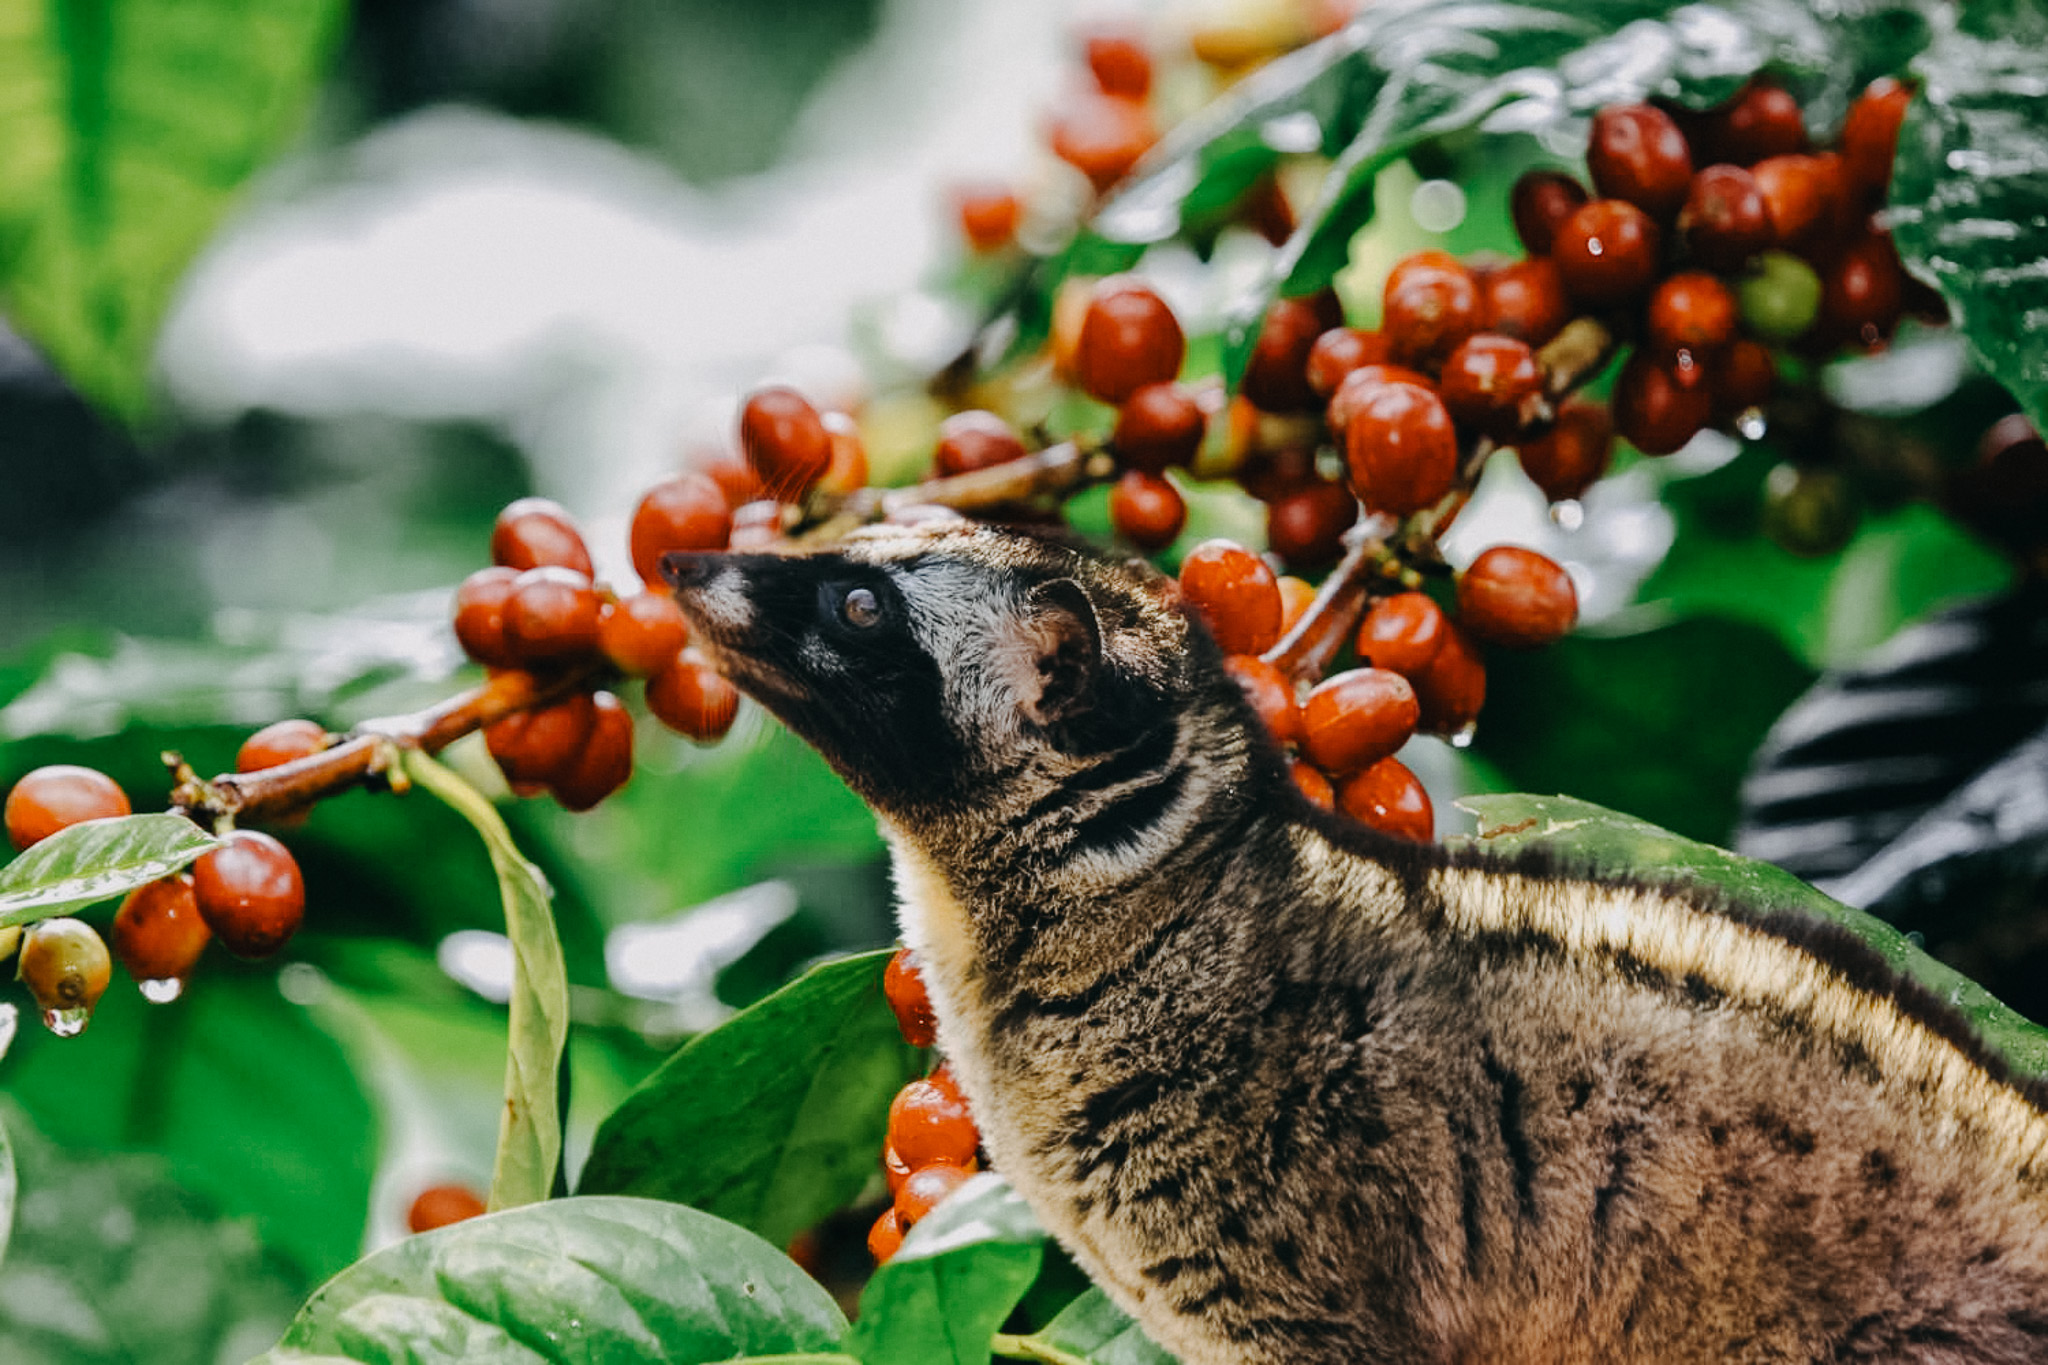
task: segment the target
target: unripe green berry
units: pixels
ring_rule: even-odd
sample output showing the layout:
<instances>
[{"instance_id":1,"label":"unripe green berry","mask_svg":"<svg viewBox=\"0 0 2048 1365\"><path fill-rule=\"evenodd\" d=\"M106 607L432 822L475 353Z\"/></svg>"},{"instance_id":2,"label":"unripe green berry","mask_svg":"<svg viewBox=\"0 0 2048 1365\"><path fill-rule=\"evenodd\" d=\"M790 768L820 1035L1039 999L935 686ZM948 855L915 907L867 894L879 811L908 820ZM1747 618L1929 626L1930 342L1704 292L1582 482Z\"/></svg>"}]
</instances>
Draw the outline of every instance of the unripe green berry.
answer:
<instances>
[{"instance_id":1,"label":"unripe green berry","mask_svg":"<svg viewBox=\"0 0 2048 1365\"><path fill-rule=\"evenodd\" d=\"M1742 324L1750 333L1766 341L1783 342L1797 338L1813 324L1821 299L1823 282L1808 263L1787 251L1767 251L1757 258L1757 269L1737 285Z\"/></svg>"}]
</instances>

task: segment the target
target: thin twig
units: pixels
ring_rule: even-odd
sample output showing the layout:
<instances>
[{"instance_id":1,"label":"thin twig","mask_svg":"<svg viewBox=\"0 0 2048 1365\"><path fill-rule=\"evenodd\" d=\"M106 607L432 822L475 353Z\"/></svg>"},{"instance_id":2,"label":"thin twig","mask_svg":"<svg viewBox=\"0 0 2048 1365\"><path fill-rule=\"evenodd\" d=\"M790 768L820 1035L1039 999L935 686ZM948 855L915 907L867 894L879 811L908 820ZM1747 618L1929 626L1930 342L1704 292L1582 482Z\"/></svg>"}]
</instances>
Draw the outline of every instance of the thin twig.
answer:
<instances>
[{"instance_id":1,"label":"thin twig","mask_svg":"<svg viewBox=\"0 0 2048 1365\"><path fill-rule=\"evenodd\" d=\"M1042 496L1069 494L1089 485L1108 481L1117 471L1112 456L1069 440L996 466L898 488L864 488L806 511L810 525L794 538L800 544L827 544L862 526L909 507L931 505L969 513L1010 506Z\"/></svg>"}]
</instances>

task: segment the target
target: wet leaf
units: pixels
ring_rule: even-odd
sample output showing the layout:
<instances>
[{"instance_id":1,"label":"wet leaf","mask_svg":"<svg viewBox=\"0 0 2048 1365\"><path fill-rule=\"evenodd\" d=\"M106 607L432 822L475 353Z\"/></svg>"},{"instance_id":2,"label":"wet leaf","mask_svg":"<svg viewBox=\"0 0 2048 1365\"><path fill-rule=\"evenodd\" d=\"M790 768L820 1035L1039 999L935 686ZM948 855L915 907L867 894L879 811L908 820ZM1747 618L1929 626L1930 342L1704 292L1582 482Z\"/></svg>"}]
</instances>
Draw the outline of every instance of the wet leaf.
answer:
<instances>
[{"instance_id":1,"label":"wet leaf","mask_svg":"<svg viewBox=\"0 0 2048 1365\"><path fill-rule=\"evenodd\" d=\"M219 843L185 816L166 814L145 814L89 821L65 829L41 841L0 870L0 927L25 924L109 899L174 873Z\"/></svg>"},{"instance_id":2,"label":"wet leaf","mask_svg":"<svg viewBox=\"0 0 2048 1365\"><path fill-rule=\"evenodd\" d=\"M1029 1339L1033 1343L1085 1358L1092 1365L1175 1365L1176 1358L1152 1342L1137 1325L1098 1288L1091 1288L1066 1308L1049 1326Z\"/></svg>"},{"instance_id":3,"label":"wet leaf","mask_svg":"<svg viewBox=\"0 0 2048 1365\"><path fill-rule=\"evenodd\" d=\"M866 1365L988 1365L992 1337L1028 1289L1039 1267L1046 1235L1020 1196L1000 1176L984 1173L959 1188L913 1229L896 1255L874 1275L862 1295L860 1313L846 1345Z\"/></svg>"},{"instance_id":4,"label":"wet leaf","mask_svg":"<svg viewBox=\"0 0 2048 1365\"><path fill-rule=\"evenodd\" d=\"M361 1261L323 1286L300 1311L281 1342L251 1365L327 1360L418 1365L459 1361L536 1362L628 1360L684 1365L750 1356L832 1351L845 1331L844 1319L825 1291L773 1247L734 1225L672 1203L614 1197L578 1197L492 1214L404 1240Z\"/></svg>"},{"instance_id":5,"label":"wet leaf","mask_svg":"<svg viewBox=\"0 0 2048 1365\"><path fill-rule=\"evenodd\" d=\"M891 1098L916 1071L918 1051L904 1043L880 986L891 951L884 950L826 963L683 1047L603 1122L579 1180L579 1193L619 1193L674 1200L725 1217L779 1245L852 1199L877 1169Z\"/></svg>"},{"instance_id":6,"label":"wet leaf","mask_svg":"<svg viewBox=\"0 0 2048 1365\"><path fill-rule=\"evenodd\" d=\"M562 951L553 920L548 886L537 868L521 855L492 804L447 768L416 750L404 753L406 775L468 819L485 841L497 875L514 957L503 1117L489 1203L494 1210L545 1200L552 1191L561 1160L561 1121L558 1098L558 1074L569 1025L568 987Z\"/></svg>"}]
</instances>

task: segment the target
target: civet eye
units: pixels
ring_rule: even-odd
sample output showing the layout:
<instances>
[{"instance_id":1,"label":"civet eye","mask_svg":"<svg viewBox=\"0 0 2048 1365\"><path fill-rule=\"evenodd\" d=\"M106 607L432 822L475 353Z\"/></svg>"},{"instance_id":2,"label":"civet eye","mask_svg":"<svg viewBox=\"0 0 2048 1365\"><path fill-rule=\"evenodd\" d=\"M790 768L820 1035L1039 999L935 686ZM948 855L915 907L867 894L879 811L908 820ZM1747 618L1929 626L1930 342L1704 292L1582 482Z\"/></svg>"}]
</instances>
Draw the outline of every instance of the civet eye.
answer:
<instances>
[{"instance_id":1,"label":"civet eye","mask_svg":"<svg viewBox=\"0 0 2048 1365\"><path fill-rule=\"evenodd\" d=\"M841 616L849 625L860 628L870 627L878 623L882 615L881 605L875 593L865 587L857 587L848 591L841 604Z\"/></svg>"}]
</instances>

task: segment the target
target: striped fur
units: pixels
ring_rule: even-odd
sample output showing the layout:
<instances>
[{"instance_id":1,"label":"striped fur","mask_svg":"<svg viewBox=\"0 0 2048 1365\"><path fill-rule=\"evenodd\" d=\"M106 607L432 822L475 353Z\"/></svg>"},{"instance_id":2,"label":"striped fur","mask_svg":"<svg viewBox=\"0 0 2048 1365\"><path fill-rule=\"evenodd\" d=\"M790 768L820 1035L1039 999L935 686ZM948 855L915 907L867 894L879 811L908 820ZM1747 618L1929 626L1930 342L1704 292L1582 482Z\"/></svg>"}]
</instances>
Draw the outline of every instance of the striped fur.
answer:
<instances>
[{"instance_id":1,"label":"striped fur","mask_svg":"<svg viewBox=\"0 0 2048 1365\"><path fill-rule=\"evenodd\" d=\"M1298 798L1207 639L1147 572L983 528L884 533L811 558L724 557L678 564L680 598L734 677L814 743L876 810L895 853L905 938L923 955L944 1045L974 1105L993 1159L1096 1280L1188 1365L1228 1362L2048 1361L2048 1123L2036 1093L2009 1078L1958 1017L1846 936L1791 916L1547 866L1408 846L1317 811ZM833 617L849 583L886 595L885 621L856 632ZM717 611L693 606L697 583L715 585Z\"/></svg>"}]
</instances>

